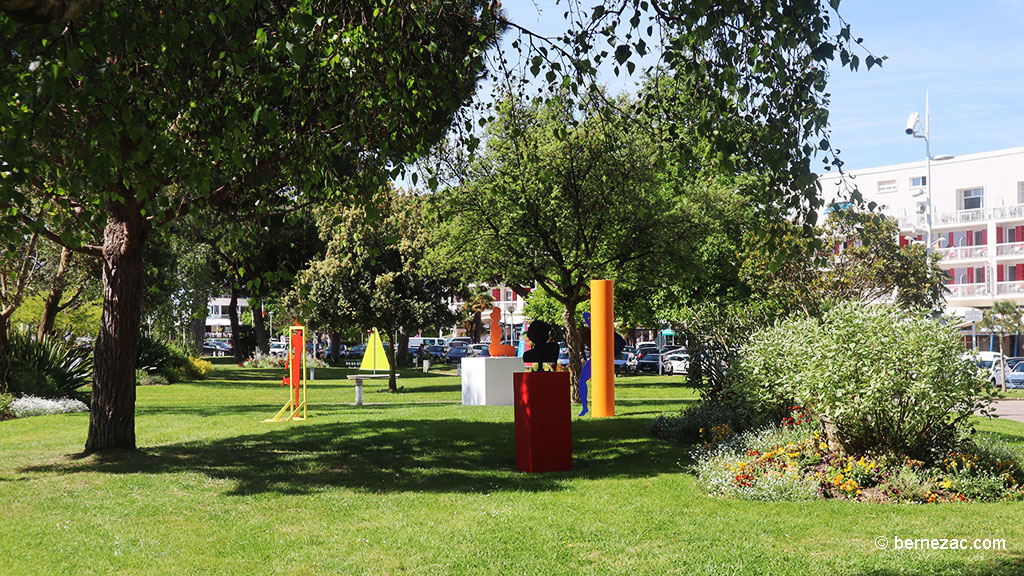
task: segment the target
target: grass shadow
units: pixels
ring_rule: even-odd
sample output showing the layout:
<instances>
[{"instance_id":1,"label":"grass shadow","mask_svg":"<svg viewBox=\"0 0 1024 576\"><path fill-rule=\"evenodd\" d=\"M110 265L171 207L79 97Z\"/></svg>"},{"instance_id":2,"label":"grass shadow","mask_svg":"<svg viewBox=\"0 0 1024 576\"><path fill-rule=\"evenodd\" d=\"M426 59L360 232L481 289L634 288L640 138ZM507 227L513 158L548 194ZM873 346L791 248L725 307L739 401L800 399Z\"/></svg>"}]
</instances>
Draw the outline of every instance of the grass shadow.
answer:
<instances>
[{"instance_id":1,"label":"grass shadow","mask_svg":"<svg viewBox=\"0 0 1024 576\"><path fill-rule=\"evenodd\" d=\"M486 422L449 419L378 419L355 422L313 424L308 422L255 434L238 436L206 442L186 442L148 448L144 451L74 457L23 468L21 472L66 474L81 472L97 472L113 474L150 474L200 472L214 478L234 481L229 495L247 495L262 493L306 494L332 486L371 492L411 491L454 493L488 493L498 491L547 491L564 489L566 483L578 479L646 477L677 470L682 449L646 437L646 417L574 421L574 471L540 474L522 474L515 470L514 433L513 422Z\"/></svg>"}]
</instances>

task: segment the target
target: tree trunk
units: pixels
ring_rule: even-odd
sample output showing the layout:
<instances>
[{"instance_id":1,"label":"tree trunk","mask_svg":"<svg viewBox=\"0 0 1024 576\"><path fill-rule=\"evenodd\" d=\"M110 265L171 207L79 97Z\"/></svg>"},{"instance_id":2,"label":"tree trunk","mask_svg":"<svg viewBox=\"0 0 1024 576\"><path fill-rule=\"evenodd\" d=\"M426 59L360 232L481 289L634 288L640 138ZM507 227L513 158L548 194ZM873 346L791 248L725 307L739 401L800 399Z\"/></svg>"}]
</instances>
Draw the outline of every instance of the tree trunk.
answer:
<instances>
[{"instance_id":1,"label":"tree trunk","mask_svg":"<svg viewBox=\"0 0 1024 576\"><path fill-rule=\"evenodd\" d=\"M71 255L71 251L63 247L57 271L52 283L49 294L44 304L37 332L37 338L42 339L44 335L52 332L56 316L60 308L60 301L63 297L65 276L67 268Z\"/></svg>"},{"instance_id":2,"label":"tree trunk","mask_svg":"<svg viewBox=\"0 0 1024 576\"><path fill-rule=\"evenodd\" d=\"M191 335L193 340L194 352L196 356L201 356L205 339L205 318L193 318L190 323L190 327Z\"/></svg>"},{"instance_id":3,"label":"tree trunk","mask_svg":"<svg viewBox=\"0 0 1024 576\"><path fill-rule=\"evenodd\" d=\"M389 341L385 347L384 345L385 354L389 362L389 376L388 387L390 392L394 393L398 393L397 380L397 372L395 358L395 348L394 344L397 339L397 330L390 330L384 334L390 334Z\"/></svg>"},{"instance_id":4,"label":"tree trunk","mask_svg":"<svg viewBox=\"0 0 1024 576\"><path fill-rule=\"evenodd\" d=\"M7 392L6 386L9 367L9 357L8 353L9 341L9 317L0 313L0 392Z\"/></svg>"},{"instance_id":5,"label":"tree trunk","mask_svg":"<svg viewBox=\"0 0 1024 576\"><path fill-rule=\"evenodd\" d=\"M410 366L411 364L408 345L409 341L409 333L404 329L400 329L398 336L398 345L397 356L402 366Z\"/></svg>"},{"instance_id":6,"label":"tree trunk","mask_svg":"<svg viewBox=\"0 0 1024 576\"><path fill-rule=\"evenodd\" d=\"M331 349L330 354L332 364L338 365L340 361L340 348L342 336L341 332L330 332Z\"/></svg>"},{"instance_id":7,"label":"tree trunk","mask_svg":"<svg viewBox=\"0 0 1024 576\"><path fill-rule=\"evenodd\" d=\"M253 325L257 347L261 354L265 355L269 355L269 339L263 315L263 305L262 298L253 298L250 302L250 310L253 316Z\"/></svg>"},{"instance_id":8,"label":"tree trunk","mask_svg":"<svg viewBox=\"0 0 1024 576\"><path fill-rule=\"evenodd\" d=\"M118 204L113 206L105 229L102 256L103 306L100 329L94 352L94 371L88 437L85 447L86 453L117 449L135 450L134 412L136 393L135 373L137 340L139 327L140 293L143 268L143 246L148 230L148 224L132 201L130 205Z\"/></svg>"},{"instance_id":9,"label":"tree trunk","mask_svg":"<svg viewBox=\"0 0 1024 576\"><path fill-rule=\"evenodd\" d=\"M482 315L480 311L474 311L471 326L471 333L469 334L472 344L480 343L482 322Z\"/></svg>"},{"instance_id":10,"label":"tree trunk","mask_svg":"<svg viewBox=\"0 0 1024 576\"><path fill-rule=\"evenodd\" d=\"M582 362L581 357L583 346L580 330L575 321L575 314L579 303L573 299L569 299L563 309L563 322L566 334L566 342L568 350L572 399L573 402L580 402L580 394L579 381L582 370Z\"/></svg>"},{"instance_id":11,"label":"tree trunk","mask_svg":"<svg viewBox=\"0 0 1024 576\"><path fill-rule=\"evenodd\" d=\"M238 310L238 290L233 285L230 291L229 314L229 320L231 332L230 340L234 357L236 363L240 364L246 361L240 346Z\"/></svg>"}]
</instances>

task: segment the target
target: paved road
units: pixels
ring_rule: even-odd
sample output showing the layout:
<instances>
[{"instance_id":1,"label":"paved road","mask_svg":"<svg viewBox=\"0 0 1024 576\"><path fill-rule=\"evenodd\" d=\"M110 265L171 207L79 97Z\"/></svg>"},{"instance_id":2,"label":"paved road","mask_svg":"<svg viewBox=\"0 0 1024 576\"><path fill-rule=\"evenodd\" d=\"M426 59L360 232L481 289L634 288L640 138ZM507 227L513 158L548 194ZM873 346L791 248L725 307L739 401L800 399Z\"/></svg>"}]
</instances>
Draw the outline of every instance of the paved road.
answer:
<instances>
[{"instance_id":1,"label":"paved road","mask_svg":"<svg viewBox=\"0 0 1024 576\"><path fill-rule=\"evenodd\" d=\"M995 410L995 414L1002 418L1020 422L1024 422L1024 401L1020 400L1003 400L992 403Z\"/></svg>"}]
</instances>

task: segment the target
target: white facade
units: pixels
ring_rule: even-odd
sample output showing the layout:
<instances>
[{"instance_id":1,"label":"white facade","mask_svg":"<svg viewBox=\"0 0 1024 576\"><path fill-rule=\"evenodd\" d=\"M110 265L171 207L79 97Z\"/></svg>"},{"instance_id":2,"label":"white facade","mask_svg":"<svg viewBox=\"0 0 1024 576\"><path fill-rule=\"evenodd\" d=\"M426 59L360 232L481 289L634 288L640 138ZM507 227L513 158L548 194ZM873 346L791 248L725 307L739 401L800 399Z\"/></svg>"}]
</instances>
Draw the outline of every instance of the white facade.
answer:
<instances>
[{"instance_id":1,"label":"white facade","mask_svg":"<svg viewBox=\"0 0 1024 576\"><path fill-rule=\"evenodd\" d=\"M949 306L989 307L996 300L1011 300L1024 305L1024 147L961 156L931 162L932 248L943 257L939 265L949 274L947 301ZM923 158L919 162L847 171L845 185L855 185L866 200L876 202L883 213L899 219L902 241L924 241L927 235L927 224L924 203L928 196L926 163ZM824 174L819 178L826 201L836 200L843 185L838 174Z\"/></svg>"},{"instance_id":2,"label":"white facade","mask_svg":"<svg viewBox=\"0 0 1024 576\"><path fill-rule=\"evenodd\" d=\"M229 319L230 297L218 297L210 300L208 304L208 315L205 321L205 331L207 337L215 337L219 336L224 337L229 336L231 332ZM240 317L248 306L246 298L239 298L237 302L238 313Z\"/></svg>"}]
</instances>

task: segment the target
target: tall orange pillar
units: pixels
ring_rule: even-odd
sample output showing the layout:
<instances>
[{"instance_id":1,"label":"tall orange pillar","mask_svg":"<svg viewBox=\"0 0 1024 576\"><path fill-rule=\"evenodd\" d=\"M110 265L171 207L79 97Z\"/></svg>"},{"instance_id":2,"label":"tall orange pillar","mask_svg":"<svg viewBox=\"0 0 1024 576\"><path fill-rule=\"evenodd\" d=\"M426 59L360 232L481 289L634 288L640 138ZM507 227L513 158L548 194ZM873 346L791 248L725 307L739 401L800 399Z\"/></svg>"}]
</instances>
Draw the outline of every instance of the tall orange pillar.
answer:
<instances>
[{"instance_id":1,"label":"tall orange pillar","mask_svg":"<svg viewBox=\"0 0 1024 576\"><path fill-rule=\"evenodd\" d=\"M613 282L609 280L591 280L591 390L592 406L591 413L593 417L614 417L614 303Z\"/></svg>"}]
</instances>

